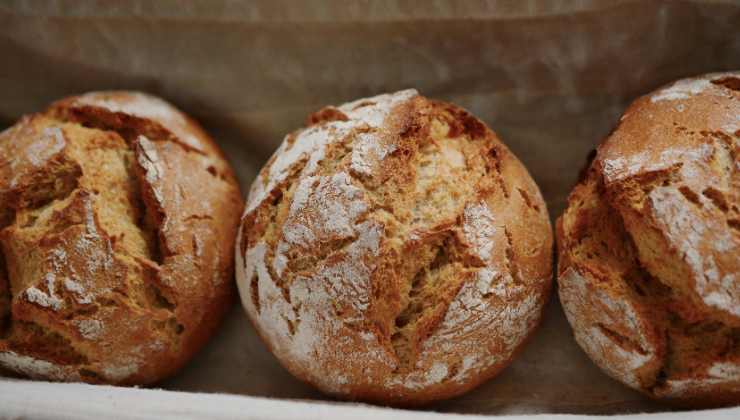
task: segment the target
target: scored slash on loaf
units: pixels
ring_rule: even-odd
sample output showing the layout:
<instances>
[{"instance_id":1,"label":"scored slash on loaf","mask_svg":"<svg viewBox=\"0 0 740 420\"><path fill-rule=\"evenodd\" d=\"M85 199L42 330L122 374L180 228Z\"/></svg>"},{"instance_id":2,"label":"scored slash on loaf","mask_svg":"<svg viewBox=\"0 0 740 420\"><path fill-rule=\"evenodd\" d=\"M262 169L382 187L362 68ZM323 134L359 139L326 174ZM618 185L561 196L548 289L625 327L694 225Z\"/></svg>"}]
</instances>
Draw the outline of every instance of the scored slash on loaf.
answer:
<instances>
[{"instance_id":1,"label":"scored slash on loaf","mask_svg":"<svg viewBox=\"0 0 740 420\"><path fill-rule=\"evenodd\" d=\"M237 241L237 282L246 311L265 343L290 372L327 393L344 398L395 404L418 404L459 395L496 374L509 363L537 325L550 290L552 236L547 211L539 191L524 167L483 123L457 106L424 98L412 89L326 108L308 117L307 126L288 135L253 183Z\"/></svg>"}]
</instances>

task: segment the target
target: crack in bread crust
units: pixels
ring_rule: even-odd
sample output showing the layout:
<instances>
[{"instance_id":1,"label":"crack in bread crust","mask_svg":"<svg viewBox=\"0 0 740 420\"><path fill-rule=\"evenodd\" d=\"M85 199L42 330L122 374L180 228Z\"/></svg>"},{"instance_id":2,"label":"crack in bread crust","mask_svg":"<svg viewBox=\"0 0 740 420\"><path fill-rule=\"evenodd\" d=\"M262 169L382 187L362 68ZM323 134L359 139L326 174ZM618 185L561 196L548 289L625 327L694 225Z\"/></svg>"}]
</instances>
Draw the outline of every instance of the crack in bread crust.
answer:
<instances>
[{"instance_id":1,"label":"crack in bread crust","mask_svg":"<svg viewBox=\"0 0 740 420\"><path fill-rule=\"evenodd\" d=\"M75 123L105 131L115 131L130 144L139 136L171 142L179 145L188 151L204 155L220 154L200 128L184 115L159 98L136 92L92 92L84 95L72 97L56 102L47 110L46 114L63 122Z\"/></svg>"},{"instance_id":2,"label":"crack in bread crust","mask_svg":"<svg viewBox=\"0 0 740 420\"><path fill-rule=\"evenodd\" d=\"M409 291L402 293L402 302L400 310L394 319L391 340L394 353L398 361L394 373L411 372L420 355L423 343L438 326L451 301L459 291L465 277L458 274L462 271L461 258L456 255L453 232L443 232L441 237L407 255L405 259L421 260L420 267L405 288Z\"/></svg>"},{"instance_id":3,"label":"crack in bread crust","mask_svg":"<svg viewBox=\"0 0 740 420\"><path fill-rule=\"evenodd\" d=\"M0 196L22 198L3 202L18 203L0 234L10 293L9 324L0 343L0 366L36 378L124 384L149 384L174 372L204 343L210 331L226 310L230 287L226 280L230 266L229 239L238 221L240 197L233 175L213 144L195 124L161 100L134 92L90 93L56 102L47 112L26 117L0 137ZM55 352L63 342L79 358L62 358ZM216 212L210 205L215 197L223 202ZM193 192L202 191L203 199L193 203ZM174 233L185 226L192 236ZM29 324L40 332L29 335ZM53 139L52 148L44 140Z\"/></svg>"},{"instance_id":4,"label":"crack in bread crust","mask_svg":"<svg viewBox=\"0 0 740 420\"><path fill-rule=\"evenodd\" d=\"M568 208L558 223L560 297L578 342L597 364L615 378L655 398L664 398L687 404L706 405L736 404L740 397L740 285L740 268L737 264L740 253L740 235L730 227L740 204L739 139L731 122L740 114L740 95L727 91L724 75L709 75L699 78L680 81L648 97L641 98L628 109L619 126L601 146L588 171L570 195ZM716 110L718 115L706 122L706 109ZM611 312L608 307L628 308ZM592 308L579 302L592 302Z\"/></svg>"},{"instance_id":5,"label":"crack in bread crust","mask_svg":"<svg viewBox=\"0 0 740 420\"><path fill-rule=\"evenodd\" d=\"M247 313L272 351L291 372L330 393L351 398L409 404L453 396L478 384L504 367L536 324L547 295L551 239L544 203L526 171L481 122L455 106L424 99L411 90L326 108L308 119L310 126L290 134L261 171L250 192L237 251L237 281ZM517 187L526 193L509 196Z\"/></svg>"}]
</instances>

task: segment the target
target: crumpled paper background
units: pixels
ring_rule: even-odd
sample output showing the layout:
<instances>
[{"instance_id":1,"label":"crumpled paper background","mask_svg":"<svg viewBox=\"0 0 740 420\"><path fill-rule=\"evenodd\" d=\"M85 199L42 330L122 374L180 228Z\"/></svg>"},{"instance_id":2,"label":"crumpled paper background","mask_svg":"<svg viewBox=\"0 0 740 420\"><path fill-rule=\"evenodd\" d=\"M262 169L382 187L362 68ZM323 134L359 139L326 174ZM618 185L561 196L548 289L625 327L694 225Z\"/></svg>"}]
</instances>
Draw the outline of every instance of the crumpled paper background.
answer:
<instances>
[{"instance_id":1,"label":"crumpled paper background","mask_svg":"<svg viewBox=\"0 0 740 420\"><path fill-rule=\"evenodd\" d=\"M224 148L246 191L254 175L286 133L301 125L306 115L322 106L413 86L427 96L452 101L472 111L491 126L527 166L543 192L553 219L563 211L565 200L589 151L609 132L630 100L676 78L714 71L740 69L740 1L641 1L637 0L551 1L359 1L219 0L106 2L93 0L9 1L0 4L0 128L11 125L20 115L34 111L63 96L98 89L138 89L162 96L199 120ZM543 323L523 353L501 375L465 396L428 407L440 411L487 414L557 412L601 414L667 410L603 375L576 345L555 295ZM167 389L242 394L280 398L322 399L320 394L291 377L266 350L237 305L209 345L181 373L159 385Z\"/></svg>"}]
</instances>

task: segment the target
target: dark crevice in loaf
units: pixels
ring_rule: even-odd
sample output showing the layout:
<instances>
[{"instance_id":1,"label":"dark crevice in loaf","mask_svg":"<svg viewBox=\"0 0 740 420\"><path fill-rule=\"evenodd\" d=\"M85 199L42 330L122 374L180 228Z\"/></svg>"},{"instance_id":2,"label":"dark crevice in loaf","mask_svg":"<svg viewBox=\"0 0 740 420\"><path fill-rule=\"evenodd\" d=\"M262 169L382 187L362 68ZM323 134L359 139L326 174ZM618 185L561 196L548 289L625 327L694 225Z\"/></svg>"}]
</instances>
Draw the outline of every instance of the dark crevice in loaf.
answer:
<instances>
[{"instance_id":1,"label":"dark crevice in loaf","mask_svg":"<svg viewBox=\"0 0 740 420\"><path fill-rule=\"evenodd\" d=\"M682 186L678 188L679 192L690 202L700 207L702 206L701 202L698 195L692 190L688 187L686 186Z\"/></svg>"},{"instance_id":2,"label":"dark crevice in loaf","mask_svg":"<svg viewBox=\"0 0 740 420\"><path fill-rule=\"evenodd\" d=\"M601 199L606 200L606 204L611 207L620 218L620 223L623 223L622 218L618 211L619 207L615 203L625 203L638 201L643 202L652 192L656 188L682 184L680 174L683 163L679 162L667 167L640 173L621 180L612 184L607 188L605 185L602 175L598 174L592 175L599 178L594 182L598 182ZM691 190L679 191L679 193L692 195L695 193Z\"/></svg>"},{"instance_id":3,"label":"dark crevice in loaf","mask_svg":"<svg viewBox=\"0 0 740 420\"><path fill-rule=\"evenodd\" d=\"M129 198L131 206L137 209L138 218L136 225L146 238L149 245L148 256L150 260L160 266L164 263L165 258L172 255L168 250L161 229L166 215L157 200L155 187L147 181L145 165L156 165L161 163L149 161L143 146L137 140L133 143L127 143L134 157L131 161L127 162L127 167L134 191Z\"/></svg>"},{"instance_id":4,"label":"dark crevice in loaf","mask_svg":"<svg viewBox=\"0 0 740 420\"><path fill-rule=\"evenodd\" d=\"M669 378L686 373L693 373L703 366L696 361L705 358L712 360L720 360L724 358L733 359L740 355L740 349L737 345L737 337L740 332L740 328L734 328L719 321L709 319L696 322L688 321L670 312L668 316L667 341L667 349L663 369ZM702 376L705 372L699 372Z\"/></svg>"},{"instance_id":5,"label":"dark crevice in loaf","mask_svg":"<svg viewBox=\"0 0 740 420\"><path fill-rule=\"evenodd\" d=\"M540 207L535 203L534 202L527 191L521 188L517 188L517 190L520 195L524 201L527 207L528 207L538 212L540 211Z\"/></svg>"},{"instance_id":6,"label":"dark crevice in loaf","mask_svg":"<svg viewBox=\"0 0 740 420\"><path fill-rule=\"evenodd\" d=\"M727 213L730 209L727 203L727 199L722 191L712 187L708 187L701 192L703 196L707 198L719 209L724 213Z\"/></svg>"},{"instance_id":7,"label":"dark crevice in loaf","mask_svg":"<svg viewBox=\"0 0 740 420\"><path fill-rule=\"evenodd\" d=\"M170 349L175 352L180 351L180 347L182 344L182 340L181 336L186 328L179 321L176 316L172 315L164 319L161 318L154 320L150 323L151 328L163 333L169 337L170 344Z\"/></svg>"},{"instance_id":8,"label":"dark crevice in loaf","mask_svg":"<svg viewBox=\"0 0 740 420\"><path fill-rule=\"evenodd\" d=\"M740 78L731 76L727 76L719 79L712 80L711 83L720 86L722 86L728 89L740 92Z\"/></svg>"},{"instance_id":9,"label":"dark crevice in loaf","mask_svg":"<svg viewBox=\"0 0 740 420\"><path fill-rule=\"evenodd\" d=\"M473 141L486 138L490 131L486 125L477 118L465 110L444 102L435 100L429 100L438 111L436 117L442 119L449 127L448 137L455 138L465 136Z\"/></svg>"},{"instance_id":10,"label":"dark crevice in loaf","mask_svg":"<svg viewBox=\"0 0 740 420\"><path fill-rule=\"evenodd\" d=\"M270 277L276 285L280 290L284 300L289 304L291 303L291 299L289 287L289 281L290 279L286 276L278 276L275 270L273 262L275 257L274 254L274 248L270 248L266 250L265 261L265 267Z\"/></svg>"},{"instance_id":11,"label":"dark crevice in loaf","mask_svg":"<svg viewBox=\"0 0 740 420\"><path fill-rule=\"evenodd\" d=\"M271 194L270 200L266 200L255 212L251 219L253 221L259 221L267 219L259 228L260 232L258 237L246 233L253 227L246 223L242 223L243 235L242 237L241 248L242 255L246 255L250 245L254 247L254 244L264 240L267 244L267 249L265 255L265 265L271 279L280 290L284 298L288 301L290 297L289 291L280 277L277 277L273 269L274 251L277 244L276 239L279 235L277 231L277 216L283 205L287 191L285 191L286 185L290 185L298 176L299 172L296 171L291 174L282 185L277 187ZM250 280L250 296L258 314L261 308L259 298L258 287L259 279L256 272ZM269 202L269 206L264 204Z\"/></svg>"},{"instance_id":12,"label":"dark crevice in loaf","mask_svg":"<svg viewBox=\"0 0 740 420\"><path fill-rule=\"evenodd\" d=\"M169 298L164 294L161 288L157 287L152 281L146 283L145 290L145 294L151 308L160 309L164 309L171 312L176 308L176 304Z\"/></svg>"},{"instance_id":13,"label":"dark crevice in loaf","mask_svg":"<svg viewBox=\"0 0 740 420\"><path fill-rule=\"evenodd\" d=\"M285 315L281 315L281 316L286 323L288 327L288 332L291 336L295 335L297 326L299 319L295 322L290 319Z\"/></svg>"},{"instance_id":14,"label":"dark crevice in loaf","mask_svg":"<svg viewBox=\"0 0 740 420\"><path fill-rule=\"evenodd\" d=\"M148 249L147 256L151 262L158 266L162 266L165 262L166 257L172 256L172 253L165 252L167 248L163 245L164 240L158 227L159 223L154 220L155 216L152 216L153 210L144 204L144 201L138 198L131 204L143 210L140 217L135 223L145 237L147 238Z\"/></svg>"},{"instance_id":15,"label":"dark crevice in loaf","mask_svg":"<svg viewBox=\"0 0 740 420\"><path fill-rule=\"evenodd\" d=\"M434 272L438 271L445 265L449 263L449 257L445 251L443 242L441 245L437 246L434 252L435 256L430 264L420 269L413 278L407 295L408 297L406 306L398 315L395 319L395 325L397 329L401 329L410 323L421 315L421 310L424 303L420 300L422 292L431 280Z\"/></svg>"},{"instance_id":16,"label":"dark crevice in loaf","mask_svg":"<svg viewBox=\"0 0 740 420\"><path fill-rule=\"evenodd\" d=\"M614 330L609 328L605 325L601 323L596 324L596 325L602 333L616 343L623 349L636 352L644 356L648 354L646 350L640 346L638 342Z\"/></svg>"},{"instance_id":17,"label":"dark crevice in loaf","mask_svg":"<svg viewBox=\"0 0 740 420\"><path fill-rule=\"evenodd\" d=\"M36 323L28 321L21 321L15 320L19 328L14 329L14 333L8 338L10 348L19 353L43 360L46 360L58 365L84 365L89 363L87 357L75 348L68 339L55 332L51 331Z\"/></svg>"},{"instance_id":18,"label":"dark crevice in loaf","mask_svg":"<svg viewBox=\"0 0 740 420\"><path fill-rule=\"evenodd\" d=\"M346 250L352 244L357 240L357 235L352 235L354 236L326 241L316 244L311 247L311 255L302 250L294 250L286 254L288 261L287 266L289 271L296 273L310 271L326 260L331 256Z\"/></svg>"},{"instance_id":19,"label":"dark crevice in loaf","mask_svg":"<svg viewBox=\"0 0 740 420\"><path fill-rule=\"evenodd\" d=\"M518 266L515 259L515 255L513 245L513 238L511 233L508 228L504 225L504 232L506 240L506 249L505 253L506 257L506 268L510 273L513 280L515 284L519 284L524 285L525 283L520 274Z\"/></svg>"},{"instance_id":20,"label":"dark crevice in loaf","mask_svg":"<svg viewBox=\"0 0 740 420\"><path fill-rule=\"evenodd\" d=\"M44 179L38 179L32 184L27 186L21 195L17 197L9 197L11 204L14 200L16 206L15 210L40 208L51 204L56 201L63 200L78 189L79 178L82 176L81 167L73 162L69 167L52 174Z\"/></svg>"},{"instance_id":21,"label":"dark crevice in loaf","mask_svg":"<svg viewBox=\"0 0 740 420\"><path fill-rule=\"evenodd\" d=\"M242 221L243 233L241 247L242 255L246 255L247 250L261 241L266 240L274 247L276 241L270 241L272 236L277 236L277 215L287 194L298 179L309 159L308 153L297 161L288 169L288 173L283 180L270 191L267 191L267 197ZM269 184L269 169L277 157L273 155L263 168L255 182L262 182L262 188L267 188ZM296 137L295 132L288 136L286 141ZM247 232L253 232L249 236Z\"/></svg>"},{"instance_id":22,"label":"dark crevice in loaf","mask_svg":"<svg viewBox=\"0 0 740 420\"><path fill-rule=\"evenodd\" d=\"M327 106L318 111L311 114L306 118L305 124L309 127L318 124L336 121L347 121L348 119L347 115L345 114L337 108L332 106Z\"/></svg>"},{"instance_id":23,"label":"dark crevice in loaf","mask_svg":"<svg viewBox=\"0 0 740 420\"><path fill-rule=\"evenodd\" d=\"M739 158L740 148L735 139L723 131L704 131L700 133L705 137L709 137L715 146L715 155L717 152L716 147L719 146L727 153L733 162ZM728 165L724 168L726 172L736 173L738 169L736 165L734 165L728 161ZM739 137L740 130L734 133L735 137Z\"/></svg>"},{"instance_id":24,"label":"dark crevice in loaf","mask_svg":"<svg viewBox=\"0 0 740 420\"><path fill-rule=\"evenodd\" d=\"M702 195L708 199L720 210L726 214L729 210L727 200L724 193L712 187L708 187L702 191Z\"/></svg>"},{"instance_id":25,"label":"dark crevice in loaf","mask_svg":"<svg viewBox=\"0 0 740 420\"><path fill-rule=\"evenodd\" d=\"M733 219L728 219L727 222L729 228L739 231L740 233L740 218L735 218Z\"/></svg>"},{"instance_id":26,"label":"dark crevice in loaf","mask_svg":"<svg viewBox=\"0 0 740 420\"><path fill-rule=\"evenodd\" d=\"M278 211L281 207L285 194L286 184L282 184L273 191L269 193L269 197L250 215L242 221L242 235L240 247L242 255L246 255L248 249L260 241L266 239L270 240L265 236L272 236L276 234L277 224L276 222ZM299 175L295 173L288 179L292 180ZM247 232L253 232L252 236Z\"/></svg>"},{"instance_id":27,"label":"dark crevice in loaf","mask_svg":"<svg viewBox=\"0 0 740 420\"><path fill-rule=\"evenodd\" d=\"M462 357L458 356L453 359L448 365L447 373L444 377L440 382L443 383L447 381L452 378L455 378L458 374L463 364Z\"/></svg>"},{"instance_id":28,"label":"dark crevice in loaf","mask_svg":"<svg viewBox=\"0 0 740 420\"><path fill-rule=\"evenodd\" d=\"M487 173L495 172L494 176L505 198L509 199L510 192L503 178L501 163L505 155L505 151L501 148L497 146L493 146L489 151L487 155L488 156L487 163Z\"/></svg>"},{"instance_id":29,"label":"dark crevice in loaf","mask_svg":"<svg viewBox=\"0 0 740 420\"><path fill-rule=\"evenodd\" d=\"M174 347L180 346L179 336L182 331L175 333L172 323L176 324L178 329L183 328L175 315L178 304L174 295L159 281L160 269L166 263L166 259L174 255L167 246L162 228L166 220L166 215L158 198L157 186L151 184L146 176L150 165L162 165L163 162L150 160L150 144L141 144L147 140L139 138L126 142L132 157L126 161L128 175L132 190L129 199L130 204L136 211L138 217L135 222L138 229L146 239L147 247L146 260L138 262L142 271L141 284L130 285L139 289L137 293L143 296L147 308L154 311L165 311L174 320L158 328L160 330L166 330L173 339Z\"/></svg>"},{"instance_id":30,"label":"dark crevice in loaf","mask_svg":"<svg viewBox=\"0 0 740 420\"><path fill-rule=\"evenodd\" d=\"M653 276L636 256L635 246L631 237L625 232L624 244L630 248L629 253L631 256L629 263L629 268L626 272L622 273L623 279L633 291L644 298L643 300L650 303L650 308L657 310L660 303L665 302L672 298L674 291L668 286L661 282ZM665 319L665 314L656 311L654 315L659 321Z\"/></svg>"},{"instance_id":31,"label":"dark crevice in loaf","mask_svg":"<svg viewBox=\"0 0 740 420\"><path fill-rule=\"evenodd\" d=\"M168 327L172 331L177 335L181 335L184 331L185 327L180 323L178 322L177 318L173 316L173 317L169 318L167 322Z\"/></svg>"},{"instance_id":32,"label":"dark crevice in loaf","mask_svg":"<svg viewBox=\"0 0 740 420\"><path fill-rule=\"evenodd\" d=\"M665 365L660 369L659 369L655 376L651 385L647 387L647 391L652 394L658 393L661 389L665 388L667 382L669 378Z\"/></svg>"},{"instance_id":33,"label":"dark crevice in loaf","mask_svg":"<svg viewBox=\"0 0 740 420\"><path fill-rule=\"evenodd\" d=\"M253 305L257 314L260 314L261 310L261 307L259 295L259 280L257 274L253 274L251 279L249 280L250 290L250 296Z\"/></svg>"},{"instance_id":34,"label":"dark crevice in loaf","mask_svg":"<svg viewBox=\"0 0 740 420\"><path fill-rule=\"evenodd\" d=\"M395 372L404 372L412 370L420 351L419 347L434 330L442 319L449 303L450 298L455 295L461 284L461 279L451 275L451 264L461 265L460 258L456 252L455 238L452 232L445 232L431 245L431 249L426 254L432 256L422 265L411 279L405 297L403 298L404 306L395 317L391 339L392 346L399 363ZM449 293L448 288L453 288L455 293Z\"/></svg>"},{"instance_id":35,"label":"dark crevice in loaf","mask_svg":"<svg viewBox=\"0 0 740 420\"><path fill-rule=\"evenodd\" d=\"M231 174L218 169L217 167L213 165L209 165L206 169L207 172L212 176L218 180L225 183L229 183L231 180Z\"/></svg>"},{"instance_id":36,"label":"dark crevice in loaf","mask_svg":"<svg viewBox=\"0 0 740 420\"><path fill-rule=\"evenodd\" d=\"M407 369L413 362L414 343L410 342L413 340L413 329L407 326L422 316L424 302L420 297L423 288L427 283L430 276L431 264L420 269L412 279L406 298L406 306L399 312L394 321L394 331L391 337L391 341L395 354L398 359L399 363L397 367L398 372ZM438 246L436 249L436 255L432 263L441 259L445 259L442 247Z\"/></svg>"},{"instance_id":37,"label":"dark crevice in loaf","mask_svg":"<svg viewBox=\"0 0 740 420\"><path fill-rule=\"evenodd\" d=\"M49 109L50 115L62 122L76 123L88 128L93 128L105 131L114 131L131 145L139 136L144 136L153 141L167 141L178 145L189 152L205 155L207 154L180 140L176 135L154 120L135 116L121 112L114 112L101 107L91 106L60 106Z\"/></svg>"}]
</instances>

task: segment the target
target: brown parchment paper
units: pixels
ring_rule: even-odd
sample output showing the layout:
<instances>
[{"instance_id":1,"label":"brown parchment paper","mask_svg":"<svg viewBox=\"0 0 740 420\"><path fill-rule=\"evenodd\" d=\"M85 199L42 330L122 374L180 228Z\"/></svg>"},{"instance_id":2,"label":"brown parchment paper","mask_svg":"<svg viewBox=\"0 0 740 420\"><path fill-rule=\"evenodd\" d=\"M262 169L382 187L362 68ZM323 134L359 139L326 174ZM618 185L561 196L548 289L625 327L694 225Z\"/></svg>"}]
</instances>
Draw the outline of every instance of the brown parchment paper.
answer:
<instances>
[{"instance_id":1,"label":"brown parchment paper","mask_svg":"<svg viewBox=\"0 0 740 420\"><path fill-rule=\"evenodd\" d=\"M226 151L246 191L255 173L287 132L299 126L309 111L368 95L415 86L425 95L458 103L487 122L528 167L546 198L552 219L558 216L588 152L607 134L631 99L676 78L712 71L740 69L740 1L441 1L316 1L258 0L126 1L59 0L55 1L4 1L0 3L0 128L62 96L98 89L138 89L161 95L201 121ZM617 413L667 410L603 375L577 346L554 294L542 325L521 356L498 377L463 397L433 405L429 409L467 413ZM230 393L284 398L319 399L323 396L289 376L259 341L238 304L210 344L178 375L159 385L167 389Z\"/></svg>"}]
</instances>

